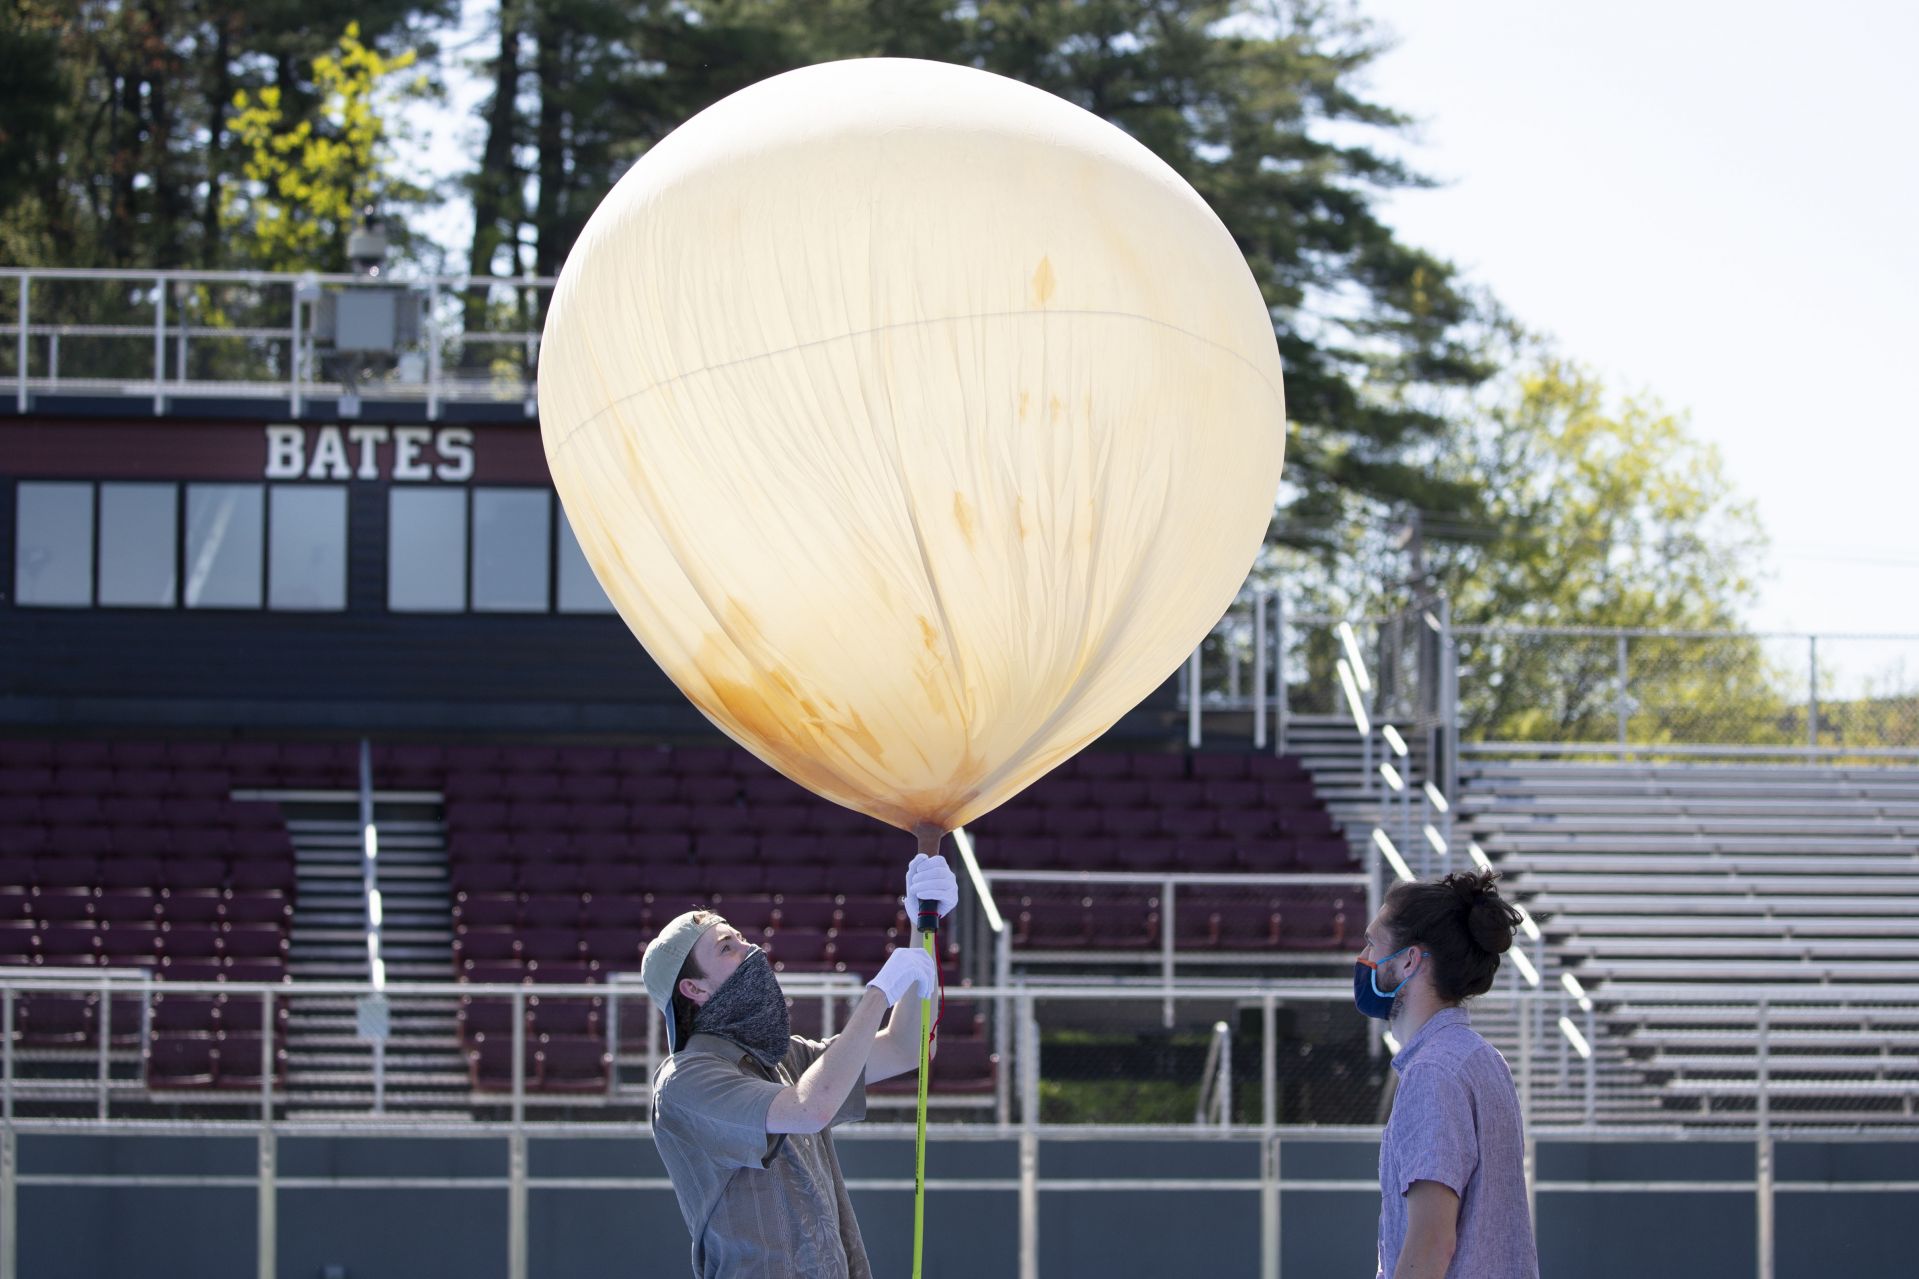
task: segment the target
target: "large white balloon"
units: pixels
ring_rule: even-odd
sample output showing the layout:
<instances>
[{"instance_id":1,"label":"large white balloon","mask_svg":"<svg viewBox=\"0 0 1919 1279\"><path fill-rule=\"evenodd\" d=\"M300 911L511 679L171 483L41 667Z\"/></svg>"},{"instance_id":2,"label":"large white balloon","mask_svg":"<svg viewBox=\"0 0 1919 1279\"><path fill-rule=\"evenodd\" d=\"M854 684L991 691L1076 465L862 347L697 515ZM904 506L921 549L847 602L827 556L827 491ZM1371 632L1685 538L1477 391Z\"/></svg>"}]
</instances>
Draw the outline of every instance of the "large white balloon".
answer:
<instances>
[{"instance_id":1,"label":"large white balloon","mask_svg":"<svg viewBox=\"0 0 1919 1279\"><path fill-rule=\"evenodd\" d=\"M1280 478L1284 436L1282 375L1268 309L1229 232L1186 182L1124 132L1048 93L977 70L913 60L879 59L819 65L766 80L707 109L656 146L618 183L589 221L558 282L540 352L540 415L550 471L588 561L631 629L690 699L733 739L805 787L899 827L950 829L993 808L1091 742L1171 674L1232 602L1264 537Z\"/></svg>"}]
</instances>

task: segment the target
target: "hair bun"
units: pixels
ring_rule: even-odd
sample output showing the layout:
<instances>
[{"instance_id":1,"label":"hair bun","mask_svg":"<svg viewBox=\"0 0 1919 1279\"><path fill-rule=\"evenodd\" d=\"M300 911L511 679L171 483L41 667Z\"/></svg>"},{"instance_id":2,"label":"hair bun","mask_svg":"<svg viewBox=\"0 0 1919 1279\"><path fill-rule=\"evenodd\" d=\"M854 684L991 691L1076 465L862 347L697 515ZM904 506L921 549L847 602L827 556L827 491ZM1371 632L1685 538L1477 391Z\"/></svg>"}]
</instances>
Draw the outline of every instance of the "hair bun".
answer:
<instances>
[{"instance_id":1,"label":"hair bun","mask_svg":"<svg viewBox=\"0 0 1919 1279\"><path fill-rule=\"evenodd\" d=\"M1469 932L1475 944L1490 954L1498 955L1510 950L1513 939L1513 929L1508 917L1509 909L1497 896L1483 895L1477 897L1469 910L1467 920Z\"/></svg>"}]
</instances>

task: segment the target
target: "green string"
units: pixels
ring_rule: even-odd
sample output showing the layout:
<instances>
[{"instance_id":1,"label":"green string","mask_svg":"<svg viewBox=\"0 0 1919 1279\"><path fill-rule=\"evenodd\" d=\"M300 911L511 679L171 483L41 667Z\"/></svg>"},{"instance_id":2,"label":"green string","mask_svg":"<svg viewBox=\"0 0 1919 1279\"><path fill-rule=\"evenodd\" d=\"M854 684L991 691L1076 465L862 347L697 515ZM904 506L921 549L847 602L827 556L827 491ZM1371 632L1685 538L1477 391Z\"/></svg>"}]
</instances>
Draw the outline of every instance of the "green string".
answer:
<instances>
[{"instance_id":1,"label":"green string","mask_svg":"<svg viewBox=\"0 0 1919 1279\"><path fill-rule=\"evenodd\" d=\"M921 1001L922 1018L919 1062L913 1253L912 1279L921 1279L924 1230L925 1166L932 1019L932 999L924 997ZM925 933L922 938L926 952L937 960L934 933Z\"/></svg>"}]
</instances>

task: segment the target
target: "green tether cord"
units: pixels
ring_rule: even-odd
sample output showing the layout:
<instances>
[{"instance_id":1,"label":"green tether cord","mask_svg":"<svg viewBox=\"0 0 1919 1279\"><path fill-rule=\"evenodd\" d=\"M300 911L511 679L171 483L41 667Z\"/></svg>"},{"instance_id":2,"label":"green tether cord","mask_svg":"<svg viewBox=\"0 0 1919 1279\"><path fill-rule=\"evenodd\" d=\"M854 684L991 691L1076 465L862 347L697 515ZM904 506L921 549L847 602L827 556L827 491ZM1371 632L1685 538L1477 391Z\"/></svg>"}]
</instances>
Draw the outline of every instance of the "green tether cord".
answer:
<instances>
[{"instance_id":1,"label":"green tether cord","mask_svg":"<svg viewBox=\"0 0 1919 1279\"><path fill-rule=\"evenodd\" d=\"M924 1231L925 1167L928 1102L928 1087L930 1071L933 999L924 997L921 1001L922 1022L920 1040L916 1152L913 1255L912 1279L921 1279ZM935 934L928 932L921 935L925 949L937 962Z\"/></svg>"}]
</instances>

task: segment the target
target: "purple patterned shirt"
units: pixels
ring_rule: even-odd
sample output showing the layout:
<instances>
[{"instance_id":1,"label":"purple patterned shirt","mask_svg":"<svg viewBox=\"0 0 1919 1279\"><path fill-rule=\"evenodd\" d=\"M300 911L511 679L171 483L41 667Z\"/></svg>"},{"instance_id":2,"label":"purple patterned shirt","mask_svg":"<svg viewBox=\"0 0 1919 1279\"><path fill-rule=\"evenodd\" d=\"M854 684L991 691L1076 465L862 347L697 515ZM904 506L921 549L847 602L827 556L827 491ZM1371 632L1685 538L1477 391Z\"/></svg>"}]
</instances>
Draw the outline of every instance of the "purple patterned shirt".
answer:
<instances>
[{"instance_id":1,"label":"purple patterned shirt","mask_svg":"<svg viewBox=\"0 0 1919 1279\"><path fill-rule=\"evenodd\" d=\"M1391 1115L1382 1136L1379 1170L1382 1199L1378 1244L1379 1276L1393 1279L1408 1229L1407 1193L1415 1181L1429 1180L1449 1186L1460 1198L1456 1248L1447 1279L1538 1279L1539 1272L1525 1180L1522 1116L1510 1071L1501 1053L1472 1029L1467 1012L1457 1007L1438 1011L1391 1060L1399 1079Z\"/></svg>"}]
</instances>

